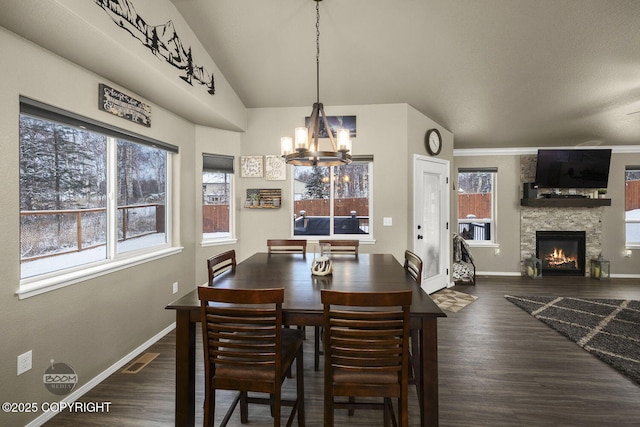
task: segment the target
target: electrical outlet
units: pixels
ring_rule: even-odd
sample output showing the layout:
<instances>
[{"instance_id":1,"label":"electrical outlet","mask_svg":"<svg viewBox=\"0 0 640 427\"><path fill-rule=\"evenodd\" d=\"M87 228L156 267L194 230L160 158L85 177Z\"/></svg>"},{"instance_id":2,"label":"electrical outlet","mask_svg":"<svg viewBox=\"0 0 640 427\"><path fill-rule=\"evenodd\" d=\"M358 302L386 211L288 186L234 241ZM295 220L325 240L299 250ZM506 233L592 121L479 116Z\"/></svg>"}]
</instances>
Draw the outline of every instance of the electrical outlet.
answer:
<instances>
[{"instance_id":1,"label":"electrical outlet","mask_svg":"<svg viewBox=\"0 0 640 427\"><path fill-rule=\"evenodd\" d=\"M23 373L32 369L32 350L29 351L17 356L17 375L21 375Z\"/></svg>"},{"instance_id":2,"label":"electrical outlet","mask_svg":"<svg viewBox=\"0 0 640 427\"><path fill-rule=\"evenodd\" d=\"M383 226L392 226L392 217L384 217L383 220Z\"/></svg>"},{"instance_id":3,"label":"electrical outlet","mask_svg":"<svg viewBox=\"0 0 640 427\"><path fill-rule=\"evenodd\" d=\"M172 286L173 294L176 294L178 291L178 282L174 282Z\"/></svg>"},{"instance_id":4,"label":"electrical outlet","mask_svg":"<svg viewBox=\"0 0 640 427\"><path fill-rule=\"evenodd\" d=\"M494 255L496 256L500 255L500 248L495 248L494 251Z\"/></svg>"}]
</instances>

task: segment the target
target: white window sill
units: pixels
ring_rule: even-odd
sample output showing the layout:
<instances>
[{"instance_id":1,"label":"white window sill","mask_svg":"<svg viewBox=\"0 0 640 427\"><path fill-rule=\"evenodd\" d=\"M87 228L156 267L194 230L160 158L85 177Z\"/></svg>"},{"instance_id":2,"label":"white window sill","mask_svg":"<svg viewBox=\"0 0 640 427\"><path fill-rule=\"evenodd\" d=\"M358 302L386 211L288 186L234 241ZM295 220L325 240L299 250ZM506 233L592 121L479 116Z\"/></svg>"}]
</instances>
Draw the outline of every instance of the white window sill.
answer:
<instances>
[{"instance_id":1,"label":"white window sill","mask_svg":"<svg viewBox=\"0 0 640 427\"><path fill-rule=\"evenodd\" d=\"M84 268L70 272L48 277L43 279L26 279L21 281L19 289L16 293L20 299L24 299L68 286L131 267L137 265L183 252L183 247L172 247L152 252L103 263L92 267Z\"/></svg>"},{"instance_id":2,"label":"white window sill","mask_svg":"<svg viewBox=\"0 0 640 427\"><path fill-rule=\"evenodd\" d=\"M498 248L501 246L497 243L486 241L478 241L466 240L467 244L471 247L481 247L494 248Z\"/></svg>"},{"instance_id":3,"label":"white window sill","mask_svg":"<svg viewBox=\"0 0 640 427\"><path fill-rule=\"evenodd\" d=\"M234 238L222 238L220 239L214 239L204 240L200 242L201 247L217 246L221 245L236 244L238 239Z\"/></svg>"}]
</instances>

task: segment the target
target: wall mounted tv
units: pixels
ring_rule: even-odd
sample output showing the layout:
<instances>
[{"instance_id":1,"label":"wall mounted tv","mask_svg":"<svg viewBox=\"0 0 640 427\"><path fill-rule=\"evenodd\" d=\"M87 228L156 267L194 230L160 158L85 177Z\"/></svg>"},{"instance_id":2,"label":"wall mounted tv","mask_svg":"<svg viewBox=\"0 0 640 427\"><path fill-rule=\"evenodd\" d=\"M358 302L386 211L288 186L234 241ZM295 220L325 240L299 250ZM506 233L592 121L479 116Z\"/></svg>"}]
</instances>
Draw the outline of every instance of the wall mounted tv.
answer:
<instances>
[{"instance_id":1,"label":"wall mounted tv","mask_svg":"<svg viewBox=\"0 0 640 427\"><path fill-rule=\"evenodd\" d=\"M611 155L611 149L538 149L535 184L540 188L607 188Z\"/></svg>"}]
</instances>

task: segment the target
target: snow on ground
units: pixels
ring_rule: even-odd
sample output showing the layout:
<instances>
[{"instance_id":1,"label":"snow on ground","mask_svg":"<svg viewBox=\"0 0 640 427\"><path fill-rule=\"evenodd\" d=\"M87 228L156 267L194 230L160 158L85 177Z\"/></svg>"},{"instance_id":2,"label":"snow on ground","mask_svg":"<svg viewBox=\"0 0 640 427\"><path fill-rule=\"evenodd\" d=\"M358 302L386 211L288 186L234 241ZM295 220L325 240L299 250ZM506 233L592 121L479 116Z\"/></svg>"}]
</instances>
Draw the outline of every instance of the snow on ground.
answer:
<instances>
[{"instance_id":1,"label":"snow on ground","mask_svg":"<svg viewBox=\"0 0 640 427\"><path fill-rule=\"evenodd\" d=\"M90 263L101 261L106 259L106 246L101 246L96 248L39 259L21 264L21 278L27 278L46 273L57 271ZM127 240L123 242L118 242L118 253L123 253L158 245L165 244L165 233L157 233Z\"/></svg>"}]
</instances>

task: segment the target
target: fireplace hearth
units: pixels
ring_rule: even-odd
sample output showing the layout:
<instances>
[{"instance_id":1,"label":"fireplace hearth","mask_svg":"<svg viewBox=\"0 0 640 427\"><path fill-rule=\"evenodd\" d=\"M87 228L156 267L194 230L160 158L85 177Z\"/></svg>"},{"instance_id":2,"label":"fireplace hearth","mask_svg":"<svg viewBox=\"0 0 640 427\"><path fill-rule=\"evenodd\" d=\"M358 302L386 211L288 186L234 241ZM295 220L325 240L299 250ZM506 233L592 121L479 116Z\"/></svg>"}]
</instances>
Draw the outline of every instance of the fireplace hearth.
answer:
<instances>
[{"instance_id":1,"label":"fireplace hearth","mask_svg":"<svg viewBox=\"0 0 640 427\"><path fill-rule=\"evenodd\" d=\"M582 231L536 231L536 257L540 259L542 264L542 275L548 275L584 276L586 259L585 252L586 233Z\"/></svg>"}]
</instances>

